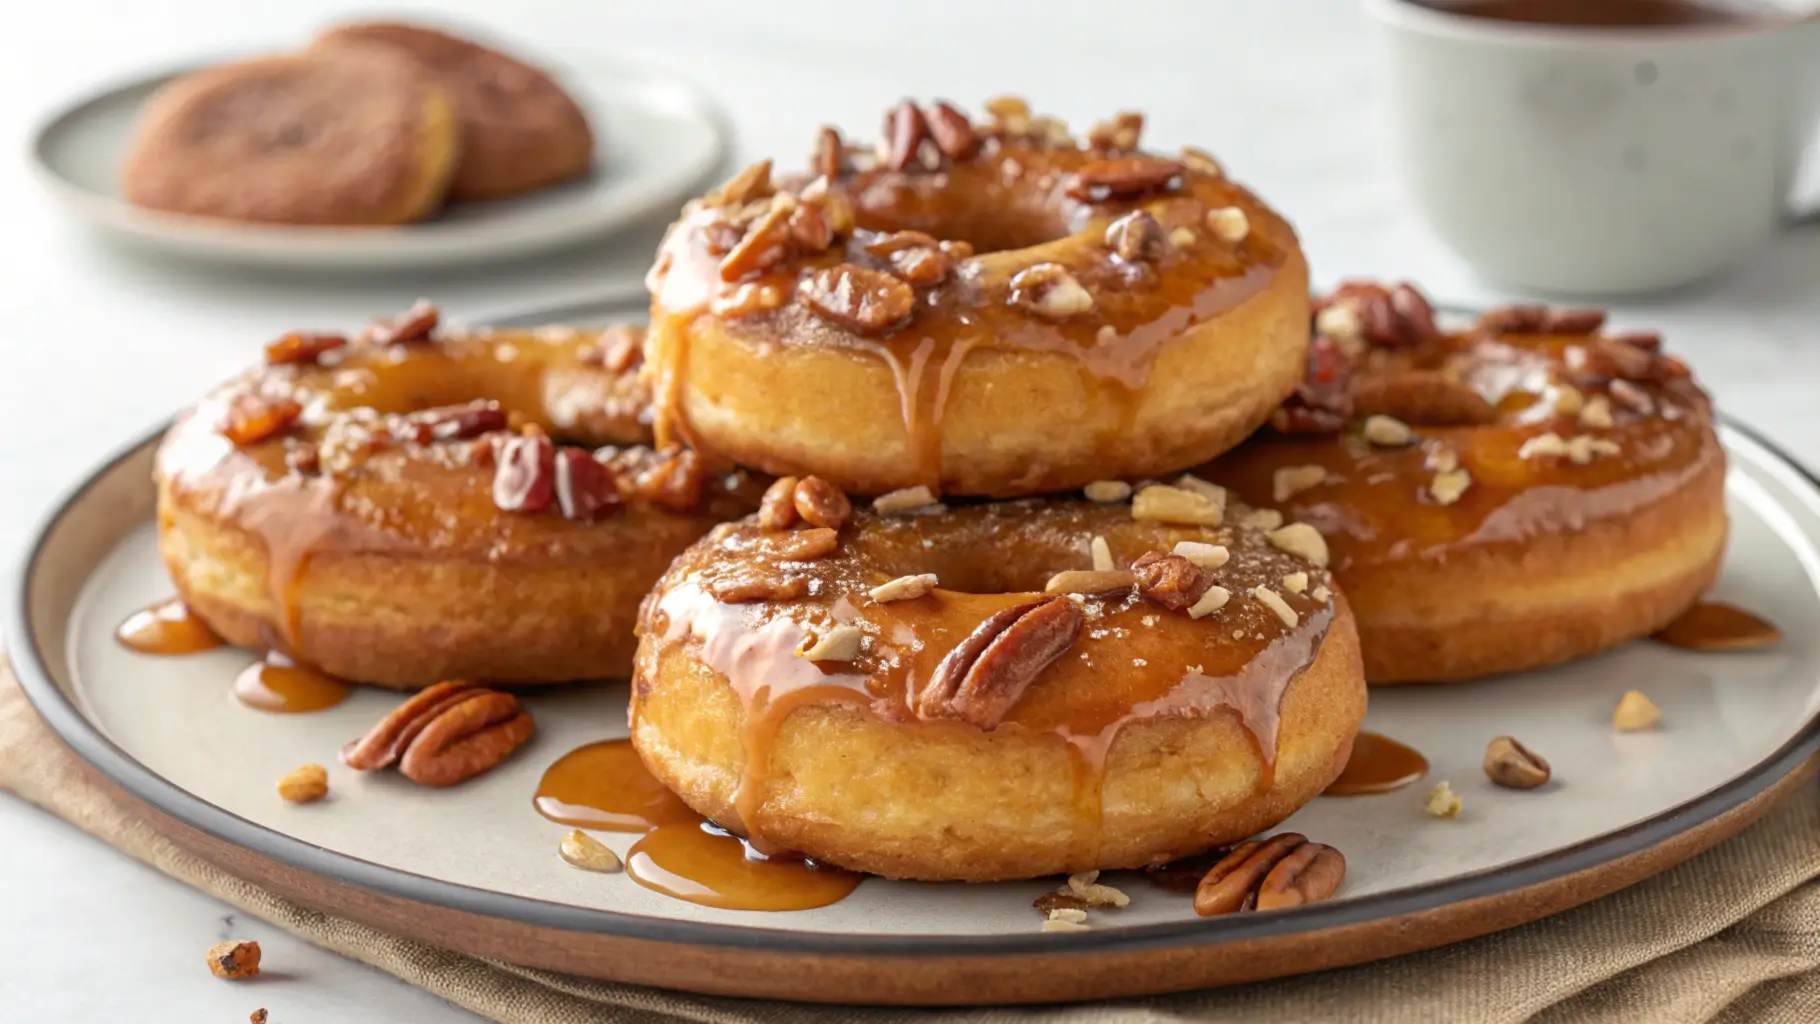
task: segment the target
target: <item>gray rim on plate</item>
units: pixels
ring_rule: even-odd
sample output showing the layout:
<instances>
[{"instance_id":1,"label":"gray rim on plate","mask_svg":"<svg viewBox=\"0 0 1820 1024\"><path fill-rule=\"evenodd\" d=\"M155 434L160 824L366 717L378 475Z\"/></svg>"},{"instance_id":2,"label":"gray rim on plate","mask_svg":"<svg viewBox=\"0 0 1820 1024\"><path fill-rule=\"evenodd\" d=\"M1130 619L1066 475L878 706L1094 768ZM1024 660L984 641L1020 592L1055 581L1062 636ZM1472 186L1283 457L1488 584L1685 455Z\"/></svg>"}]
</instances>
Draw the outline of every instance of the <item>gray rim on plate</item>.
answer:
<instances>
[{"instance_id":1,"label":"gray rim on plate","mask_svg":"<svg viewBox=\"0 0 1820 1024\"><path fill-rule=\"evenodd\" d=\"M1389 892L1308 905L1269 914L1237 915L1090 931L1061 944L1048 935L943 935L825 934L781 927L735 926L642 916L510 895L414 874L322 848L244 819L187 792L146 767L103 735L51 680L32 637L26 599L47 535L98 479L160 436L162 427L120 451L62 497L40 521L27 558L16 571L5 635L14 670L27 696L44 720L80 757L137 798L195 829L283 864L386 895L475 914L566 930L602 933L656 942L854 957L934 957L1089 953L1212 945L1313 932L1415 914L1462 901L1503 895L1606 865L1654 847L1749 802L1820 752L1820 717L1809 721L1795 736L1763 760L1717 788L1649 818L1566 847L1508 864ZM574 319L626 311L627 296L596 293L592 298L485 319L498 324ZM1820 494L1820 479L1757 432L1723 416L1720 422L1767 452Z\"/></svg>"}]
</instances>

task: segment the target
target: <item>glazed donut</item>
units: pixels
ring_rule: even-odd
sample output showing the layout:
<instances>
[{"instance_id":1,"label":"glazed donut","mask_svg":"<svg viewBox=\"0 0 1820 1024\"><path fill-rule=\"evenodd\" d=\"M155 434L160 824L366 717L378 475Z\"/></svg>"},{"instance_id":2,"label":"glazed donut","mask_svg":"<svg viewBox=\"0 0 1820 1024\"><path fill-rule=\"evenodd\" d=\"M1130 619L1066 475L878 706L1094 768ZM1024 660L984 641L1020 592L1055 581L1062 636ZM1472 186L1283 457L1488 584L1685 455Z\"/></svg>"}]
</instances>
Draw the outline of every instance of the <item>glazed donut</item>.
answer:
<instances>
[{"instance_id":1,"label":"glazed donut","mask_svg":"<svg viewBox=\"0 0 1820 1024\"><path fill-rule=\"evenodd\" d=\"M885 514L863 510L844 523L845 499L813 477L779 479L756 517L717 528L674 562L641 611L630 715L633 743L652 772L696 810L768 850L788 848L836 865L893 877L987 881L1153 864L1260 832L1320 793L1344 766L1366 707L1352 616L1319 565L1319 535L1299 524L1270 535L1252 526L1206 526L1220 517L1178 487L1154 486L1128 505L1053 499Z\"/></svg>"},{"instance_id":2,"label":"glazed donut","mask_svg":"<svg viewBox=\"0 0 1820 1024\"><path fill-rule=\"evenodd\" d=\"M1710 403L1680 360L1662 353L1656 334L1603 334L1604 312L1523 306L1486 312L1468 331L1438 330L1428 303L1414 288L1354 282L1319 304L1307 380L1261 435L1199 472L1322 531L1332 552L1334 573L1356 613L1368 679L1374 683L1450 681L1537 668L1600 651L1658 629L1695 601L1716 575L1727 535L1724 455L1714 429Z\"/></svg>"},{"instance_id":3,"label":"glazed donut","mask_svg":"<svg viewBox=\"0 0 1820 1024\"><path fill-rule=\"evenodd\" d=\"M324 32L313 44L313 52L341 52L350 48L385 48L410 56L429 70L451 96L461 127L461 154L448 190L451 198L461 200L495 199L549 186L584 174L591 165L595 143L588 121L572 97L545 72L504 53L422 25L374 22L342 25Z\"/></svg>"},{"instance_id":4,"label":"glazed donut","mask_svg":"<svg viewBox=\"0 0 1820 1024\"><path fill-rule=\"evenodd\" d=\"M293 333L267 347L268 364L218 389L171 427L156 457L160 550L183 601L225 640L247 648L273 648L343 679L414 688L451 678L537 684L626 674L637 604L671 559L713 525L757 507L741 473L715 478L693 453L603 446L645 438L645 395L636 378L640 332L551 329L432 335L436 311L424 304L357 337Z\"/></svg>"},{"instance_id":5,"label":"glazed donut","mask_svg":"<svg viewBox=\"0 0 1820 1024\"><path fill-rule=\"evenodd\" d=\"M439 207L456 165L460 131L447 94L423 68L408 59L383 52L342 52L273 57L214 67L182 77L160 89L148 102L122 173L122 193L134 205L183 214L246 221L309 225L392 225L421 219Z\"/></svg>"},{"instance_id":6,"label":"glazed donut","mask_svg":"<svg viewBox=\"0 0 1820 1024\"><path fill-rule=\"evenodd\" d=\"M776 474L814 473L849 491L876 494L919 485L950 494L1004 497L1072 489L1105 477L1154 475L1196 463L1236 445L1295 387L1306 351L1307 267L1291 226L1196 149L1169 160L1137 151L1141 115L1122 115L1077 144L1057 121L1031 117L1020 100L989 103L993 121L977 127L945 102L923 109L906 101L890 114L882 156L850 152L831 128L822 130L811 182L771 183L769 162L748 168L673 224L648 278L654 300L649 352L658 436Z\"/></svg>"}]
</instances>

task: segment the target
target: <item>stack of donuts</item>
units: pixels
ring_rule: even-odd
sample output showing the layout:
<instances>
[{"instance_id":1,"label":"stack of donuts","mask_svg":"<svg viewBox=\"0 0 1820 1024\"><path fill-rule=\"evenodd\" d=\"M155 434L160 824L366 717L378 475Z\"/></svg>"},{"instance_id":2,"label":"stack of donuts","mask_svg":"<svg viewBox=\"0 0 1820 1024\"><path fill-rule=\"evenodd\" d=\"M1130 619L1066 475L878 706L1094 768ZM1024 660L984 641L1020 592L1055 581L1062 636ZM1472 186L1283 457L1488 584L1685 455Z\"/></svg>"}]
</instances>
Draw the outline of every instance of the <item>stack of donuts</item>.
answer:
<instances>
[{"instance_id":1,"label":"stack of donuts","mask_svg":"<svg viewBox=\"0 0 1820 1024\"><path fill-rule=\"evenodd\" d=\"M1152 865L1254 835L1326 789L1346 764L1372 682L1456 680L1579 657L1659 628L1711 582L1724 538L1723 462L1705 397L1653 336L1607 334L1597 312L1514 307L1447 331L1415 288L1356 283L1311 303L1306 263L1290 225L1201 151L1143 152L1141 116L1125 113L1077 137L1016 99L998 99L978 121L946 103L894 107L877 147L855 147L823 128L804 174L784 177L760 162L682 211L650 270L651 327L639 329L446 332L424 306L355 336L291 334L172 429L158 460L161 546L186 603L233 643L271 648L355 680L413 688L456 677L525 684L631 674L631 739L650 770L697 811L766 849L895 877L981 881Z\"/></svg>"}]
</instances>

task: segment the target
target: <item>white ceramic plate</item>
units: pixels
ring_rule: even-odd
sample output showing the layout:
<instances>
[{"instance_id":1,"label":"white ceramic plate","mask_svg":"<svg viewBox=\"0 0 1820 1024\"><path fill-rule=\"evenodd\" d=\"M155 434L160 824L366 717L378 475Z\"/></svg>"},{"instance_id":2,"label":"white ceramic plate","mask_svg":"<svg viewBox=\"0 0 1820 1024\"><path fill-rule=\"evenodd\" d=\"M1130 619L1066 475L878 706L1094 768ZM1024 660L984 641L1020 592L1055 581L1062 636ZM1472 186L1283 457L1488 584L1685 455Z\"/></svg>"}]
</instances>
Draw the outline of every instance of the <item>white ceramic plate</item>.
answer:
<instances>
[{"instance_id":1,"label":"white ceramic plate","mask_svg":"<svg viewBox=\"0 0 1820 1024\"><path fill-rule=\"evenodd\" d=\"M1384 796L1319 798L1283 824L1346 852L1348 879L1335 900L1280 913L1196 919L1187 897L1155 889L1133 872L1108 876L1134 898L1129 909L1096 913L1091 933L1043 935L1029 902L1055 879L981 886L866 880L847 900L816 910L769 914L712 909L660 896L621 876L575 872L553 853L566 828L541 819L529 804L542 770L575 746L625 734L623 684L602 684L529 695L539 735L504 766L453 791L426 791L388 773L368 777L334 766L330 801L300 808L276 799L272 780L302 762L335 763L334 753L397 702L395 695L366 689L325 713L275 717L239 706L228 693L232 677L252 657L230 649L182 658L151 658L119 648L112 631L130 613L172 592L153 545L150 438L100 469L49 518L22 571L8 641L28 695L70 746L135 796L201 832L279 863L375 893L497 921L503 935L518 925L659 943L669 957L681 948L772 957L760 967L682 977L634 960L549 959L520 945L515 954L571 970L735 993L862 999L873 989L829 985L808 995L777 978L779 955L821 964L876 958L880 994L896 1001L954 1000L956 994L883 987L888 970L922 958L1006 977L1045 957L1240 958L1276 942L1305 943L1242 976L1267 976L1406 951L1442 940L1384 940L1365 953L1330 948L1360 941L1360 925L1388 932L1450 910L1511 924L1548 913L1665 867L1735 828L1795 779L1820 749L1820 639L1810 627L1820 616L1820 490L1805 472L1749 433L1728 425L1730 547L1714 596L1760 612L1786 629L1782 645L1756 653L1697 654L1644 642L1548 672L1452 686L1375 689L1366 727L1416 746L1434 765L1425 782ZM1495 788L1478 767L1486 741L1500 732L1513 734L1553 762L1556 781L1533 793ZM1061 985L1007 998L1066 998L1181 987L1194 974L1183 959L1158 978ZM1664 709L1659 731L1616 735L1609 722L1620 693L1643 689ZM1466 810L1454 820L1428 818L1421 805L1427 786L1446 778L1462 796ZM586 319L599 308L574 307L538 319ZM1578 885L1574 897L1535 897L1551 884ZM598 834L623 855L636 836ZM1452 926L1454 938L1500 925ZM1634 869L1651 851L1674 851Z\"/></svg>"},{"instance_id":2,"label":"white ceramic plate","mask_svg":"<svg viewBox=\"0 0 1820 1024\"><path fill-rule=\"evenodd\" d=\"M426 222L394 227L352 228L251 225L144 210L122 200L117 181L142 103L159 86L187 69L141 77L74 101L51 116L33 137L29 157L40 181L67 210L95 228L140 247L210 261L278 268L355 271L396 270L503 261L578 243L673 211L710 181L724 159L730 130L716 105L692 85L616 58L600 58L565 69L564 83L586 112L600 141L595 168L584 178L519 197L451 206Z\"/></svg>"}]
</instances>

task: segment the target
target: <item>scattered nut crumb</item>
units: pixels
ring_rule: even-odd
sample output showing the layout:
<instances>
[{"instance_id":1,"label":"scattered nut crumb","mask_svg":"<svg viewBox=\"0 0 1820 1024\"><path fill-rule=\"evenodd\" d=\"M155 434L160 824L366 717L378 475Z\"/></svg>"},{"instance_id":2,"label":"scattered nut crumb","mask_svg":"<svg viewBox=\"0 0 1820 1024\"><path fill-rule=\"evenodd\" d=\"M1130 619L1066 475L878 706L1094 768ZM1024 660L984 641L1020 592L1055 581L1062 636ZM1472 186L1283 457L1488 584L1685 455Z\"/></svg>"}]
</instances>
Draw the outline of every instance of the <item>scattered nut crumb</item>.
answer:
<instances>
[{"instance_id":1,"label":"scattered nut crumb","mask_svg":"<svg viewBox=\"0 0 1820 1024\"><path fill-rule=\"evenodd\" d=\"M1488 745L1482 760L1482 766L1487 776L1494 784L1508 788L1531 789L1545 784L1551 778L1551 768L1546 760L1530 751L1511 736L1496 736Z\"/></svg>"},{"instance_id":2,"label":"scattered nut crumb","mask_svg":"<svg viewBox=\"0 0 1820 1024\"><path fill-rule=\"evenodd\" d=\"M1317 601L1325 603L1331 599L1332 593L1329 588L1324 585L1319 585L1312 590L1310 596Z\"/></svg>"},{"instance_id":3,"label":"scattered nut crumb","mask_svg":"<svg viewBox=\"0 0 1820 1024\"><path fill-rule=\"evenodd\" d=\"M1309 464L1277 468L1273 475L1273 498L1277 503L1285 502L1297 494L1320 485L1327 479L1327 469L1319 465Z\"/></svg>"},{"instance_id":4,"label":"scattered nut crumb","mask_svg":"<svg viewBox=\"0 0 1820 1024\"><path fill-rule=\"evenodd\" d=\"M1580 435L1566 441L1566 449L1569 460L1576 465L1587 465L1600 455L1619 455L1622 450L1619 445L1609 439L1588 435Z\"/></svg>"},{"instance_id":5,"label":"scattered nut crumb","mask_svg":"<svg viewBox=\"0 0 1820 1024\"><path fill-rule=\"evenodd\" d=\"M871 589L870 596L877 603L883 603L920 598L930 592L939 582L937 575L926 573L899 577Z\"/></svg>"},{"instance_id":6,"label":"scattered nut crumb","mask_svg":"<svg viewBox=\"0 0 1820 1024\"><path fill-rule=\"evenodd\" d=\"M1425 461L1427 468L1437 472L1450 472L1459 468L1458 454L1454 450L1446 448L1438 448L1430 451Z\"/></svg>"},{"instance_id":7,"label":"scattered nut crumb","mask_svg":"<svg viewBox=\"0 0 1820 1024\"><path fill-rule=\"evenodd\" d=\"M322 799L329 791L326 768L319 764L307 764L293 770L280 778L277 783L277 790L282 799L295 803L310 803Z\"/></svg>"},{"instance_id":8,"label":"scattered nut crumb","mask_svg":"<svg viewBox=\"0 0 1820 1024\"><path fill-rule=\"evenodd\" d=\"M620 871L622 865L618 856L597 839L579 830L572 830L562 840L559 846L559 854L563 860L571 865L584 870L607 873Z\"/></svg>"},{"instance_id":9,"label":"scattered nut crumb","mask_svg":"<svg viewBox=\"0 0 1820 1024\"><path fill-rule=\"evenodd\" d=\"M1329 305L1316 316L1315 324L1318 333L1339 342L1355 341L1363 337L1363 325L1356 303L1349 301L1340 301Z\"/></svg>"},{"instance_id":10,"label":"scattered nut crumb","mask_svg":"<svg viewBox=\"0 0 1820 1024\"><path fill-rule=\"evenodd\" d=\"M821 635L813 645L798 651L798 656L811 661L833 661L840 662L851 661L858 656L864 634L859 627L851 625L837 625Z\"/></svg>"},{"instance_id":11,"label":"scattered nut crumb","mask_svg":"<svg viewBox=\"0 0 1820 1024\"><path fill-rule=\"evenodd\" d=\"M1178 156L1179 161L1190 170L1216 178L1224 177L1224 169L1212 155L1196 147L1184 146Z\"/></svg>"},{"instance_id":12,"label":"scattered nut crumb","mask_svg":"<svg viewBox=\"0 0 1820 1024\"><path fill-rule=\"evenodd\" d=\"M1656 726L1660 719L1660 708L1640 691L1633 689L1623 694L1614 712L1613 725L1617 731L1626 732L1646 730Z\"/></svg>"},{"instance_id":13,"label":"scattered nut crumb","mask_svg":"<svg viewBox=\"0 0 1820 1024\"><path fill-rule=\"evenodd\" d=\"M1016 274L1010 281L1013 292L1013 303L1050 320L1063 320L1092 310L1095 304L1092 294L1071 274L1059 264L1050 262L1037 264Z\"/></svg>"},{"instance_id":14,"label":"scattered nut crumb","mask_svg":"<svg viewBox=\"0 0 1820 1024\"><path fill-rule=\"evenodd\" d=\"M1068 570L1054 575L1047 581L1045 592L1049 594L1098 594L1132 587L1136 582L1136 575L1130 571L1116 570L1103 571L1085 570Z\"/></svg>"},{"instance_id":15,"label":"scattered nut crumb","mask_svg":"<svg viewBox=\"0 0 1820 1024\"><path fill-rule=\"evenodd\" d=\"M1565 441L1555 432L1547 432L1527 439L1519 448L1518 457L1524 459L1566 455Z\"/></svg>"},{"instance_id":16,"label":"scattered nut crumb","mask_svg":"<svg viewBox=\"0 0 1820 1024\"><path fill-rule=\"evenodd\" d=\"M268 1011L264 1008L258 1008L249 1015L249 1020L250 1024L267 1024L268 1018Z\"/></svg>"},{"instance_id":17,"label":"scattered nut crumb","mask_svg":"<svg viewBox=\"0 0 1820 1024\"><path fill-rule=\"evenodd\" d=\"M1462 810L1462 802L1458 794L1453 791L1449 783L1444 780L1431 789L1425 798L1424 809L1429 815L1439 818L1455 818Z\"/></svg>"},{"instance_id":18,"label":"scattered nut crumb","mask_svg":"<svg viewBox=\"0 0 1820 1024\"><path fill-rule=\"evenodd\" d=\"M1093 570L1100 572L1109 572L1115 570L1115 563L1108 544L1104 537L1096 535L1091 538L1090 546L1092 565Z\"/></svg>"},{"instance_id":19,"label":"scattered nut crumb","mask_svg":"<svg viewBox=\"0 0 1820 1024\"><path fill-rule=\"evenodd\" d=\"M1227 503L1228 497L1226 488L1190 474L1182 474L1174 481L1173 486L1202 496L1220 506L1223 511Z\"/></svg>"},{"instance_id":20,"label":"scattered nut crumb","mask_svg":"<svg viewBox=\"0 0 1820 1024\"><path fill-rule=\"evenodd\" d=\"M212 945L205 955L210 970L215 976L231 980L241 980L257 976L260 972L261 949L256 941L237 941L231 940Z\"/></svg>"},{"instance_id":21,"label":"scattered nut crumb","mask_svg":"<svg viewBox=\"0 0 1820 1024\"><path fill-rule=\"evenodd\" d=\"M1284 517L1279 510L1267 508L1256 508L1245 512L1240 518L1240 524L1245 527L1267 531L1274 530L1282 526Z\"/></svg>"},{"instance_id":22,"label":"scattered nut crumb","mask_svg":"<svg viewBox=\"0 0 1820 1024\"><path fill-rule=\"evenodd\" d=\"M1200 619L1212 614L1225 606L1230 598L1230 592L1222 587L1215 585L1210 587L1195 603L1187 608L1187 612L1192 619Z\"/></svg>"},{"instance_id":23,"label":"scattered nut crumb","mask_svg":"<svg viewBox=\"0 0 1820 1024\"><path fill-rule=\"evenodd\" d=\"M1363 429L1364 438L1371 444L1382 447L1405 447L1415 440L1414 431L1404 422L1388 415L1374 414L1366 419Z\"/></svg>"},{"instance_id":24,"label":"scattered nut crumb","mask_svg":"<svg viewBox=\"0 0 1820 1024\"><path fill-rule=\"evenodd\" d=\"M1046 919L1074 923L1081 923L1087 920L1087 913L1084 908L1074 907L1054 907L1047 912Z\"/></svg>"},{"instance_id":25,"label":"scattered nut crumb","mask_svg":"<svg viewBox=\"0 0 1820 1024\"><path fill-rule=\"evenodd\" d=\"M1175 227L1169 234L1168 239L1171 245L1178 249L1190 248L1199 239L1191 227L1184 226Z\"/></svg>"},{"instance_id":26,"label":"scattered nut crumb","mask_svg":"<svg viewBox=\"0 0 1820 1024\"><path fill-rule=\"evenodd\" d=\"M1102 480L1089 483L1084 489L1085 498L1097 503L1107 504L1120 502L1131 496L1132 488L1127 482L1115 480Z\"/></svg>"},{"instance_id":27,"label":"scattered nut crumb","mask_svg":"<svg viewBox=\"0 0 1820 1024\"><path fill-rule=\"evenodd\" d=\"M1230 244L1235 244L1244 240L1249 233L1250 227L1248 218L1244 211L1237 207L1225 207L1208 210L1205 218L1208 227L1219 239Z\"/></svg>"},{"instance_id":28,"label":"scattered nut crumb","mask_svg":"<svg viewBox=\"0 0 1820 1024\"><path fill-rule=\"evenodd\" d=\"M1084 912L1078 911L1072 913L1083 913L1083 921L1075 921L1053 916L1045 919L1042 928L1043 932L1078 932L1090 930L1090 926L1084 923ZM1067 909L1059 908L1051 914L1068 913Z\"/></svg>"},{"instance_id":29,"label":"scattered nut crumb","mask_svg":"<svg viewBox=\"0 0 1820 1024\"><path fill-rule=\"evenodd\" d=\"M1166 485L1152 485L1136 493L1132 505L1132 518L1136 520L1161 522L1187 525L1220 526L1223 520L1223 509L1220 504L1200 493Z\"/></svg>"},{"instance_id":30,"label":"scattered nut crumb","mask_svg":"<svg viewBox=\"0 0 1820 1024\"><path fill-rule=\"evenodd\" d=\"M1595 395L1585 401L1578 414L1579 421L1582 426L1595 429L1610 429L1614 424L1610 400L1606 395Z\"/></svg>"},{"instance_id":31,"label":"scattered nut crumb","mask_svg":"<svg viewBox=\"0 0 1820 1024\"><path fill-rule=\"evenodd\" d=\"M1274 612L1287 627L1293 628L1298 624L1299 618L1297 614L1281 596L1267 586L1258 585L1251 592L1252 596Z\"/></svg>"},{"instance_id":32,"label":"scattered nut crumb","mask_svg":"<svg viewBox=\"0 0 1820 1024\"><path fill-rule=\"evenodd\" d=\"M1122 908L1129 905L1129 898L1125 893L1113 887L1098 883L1098 870L1071 875L1067 881L1067 889L1094 907L1115 907Z\"/></svg>"},{"instance_id":33,"label":"scattered nut crumb","mask_svg":"<svg viewBox=\"0 0 1820 1024\"><path fill-rule=\"evenodd\" d=\"M1576 388L1570 385L1562 384L1555 386L1553 405L1558 414L1576 416L1582 413L1585 403L1584 395Z\"/></svg>"},{"instance_id":34,"label":"scattered nut crumb","mask_svg":"<svg viewBox=\"0 0 1820 1024\"><path fill-rule=\"evenodd\" d=\"M1300 571L1284 575L1281 580L1285 589L1292 593L1299 594L1303 593L1308 589L1309 578L1307 573Z\"/></svg>"},{"instance_id":35,"label":"scattered nut crumb","mask_svg":"<svg viewBox=\"0 0 1820 1024\"><path fill-rule=\"evenodd\" d=\"M1329 551L1323 535L1313 527L1305 523L1297 522L1282 526L1269 532L1266 537L1273 547L1306 560L1318 567L1327 567L1329 559Z\"/></svg>"},{"instance_id":36,"label":"scattered nut crumb","mask_svg":"<svg viewBox=\"0 0 1820 1024\"><path fill-rule=\"evenodd\" d=\"M1617 379L1609 384L1610 397L1634 411L1647 416L1655 411L1655 404L1649 393L1637 385L1627 380Z\"/></svg>"},{"instance_id":37,"label":"scattered nut crumb","mask_svg":"<svg viewBox=\"0 0 1820 1024\"><path fill-rule=\"evenodd\" d=\"M1178 541L1171 552L1186 558L1198 567L1207 570L1218 570L1229 561L1230 551L1223 545L1192 541Z\"/></svg>"},{"instance_id":38,"label":"scattered nut crumb","mask_svg":"<svg viewBox=\"0 0 1820 1024\"><path fill-rule=\"evenodd\" d=\"M1430 483L1429 490L1430 495L1437 504L1447 506L1456 503L1470 487L1472 481L1469 473L1463 469L1455 469L1437 472Z\"/></svg>"},{"instance_id":39,"label":"scattered nut crumb","mask_svg":"<svg viewBox=\"0 0 1820 1024\"><path fill-rule=\"evenodd\" d=\"M921 509L936 503L936 497L928 486L920 485L888 492L873 501L873 511L881 515L891 515Z\"/></svg>"}]
</instances>

